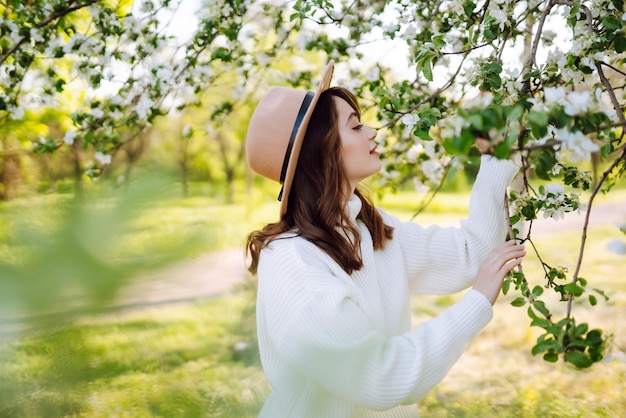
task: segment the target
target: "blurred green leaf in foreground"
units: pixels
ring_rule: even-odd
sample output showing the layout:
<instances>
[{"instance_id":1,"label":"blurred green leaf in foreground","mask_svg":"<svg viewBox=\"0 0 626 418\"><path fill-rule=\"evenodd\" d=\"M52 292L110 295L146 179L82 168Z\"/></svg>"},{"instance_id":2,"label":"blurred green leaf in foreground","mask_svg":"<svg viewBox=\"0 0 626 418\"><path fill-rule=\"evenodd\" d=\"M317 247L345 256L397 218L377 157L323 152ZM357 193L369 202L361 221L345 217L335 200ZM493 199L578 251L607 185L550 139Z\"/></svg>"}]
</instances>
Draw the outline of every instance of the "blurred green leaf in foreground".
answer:
<instances>
[{"instance_id":1,"label":"blurred green leaf in foreground","mask_svg":"<svg viewBox=\"0 0 626 418\"><path fill-rule=\"evenodd\" d=\"M26 327L30 330L45 329L62 325L82 314L92 313L112 302L121 287L139 274L156 269L198 251L206 231L191 227L169 232L168 236L153 240L136 251L132 240L139 222L146 213L161 201L170 197L173 186L161 177L147 176L132 183L108 192L96 192L78 199L60 197L54 204L22 208L18 211L4 211L0 213L4 230L0 235L11 256L0 257L0 339L15 336Z\"/></svg>"}]
</instances>

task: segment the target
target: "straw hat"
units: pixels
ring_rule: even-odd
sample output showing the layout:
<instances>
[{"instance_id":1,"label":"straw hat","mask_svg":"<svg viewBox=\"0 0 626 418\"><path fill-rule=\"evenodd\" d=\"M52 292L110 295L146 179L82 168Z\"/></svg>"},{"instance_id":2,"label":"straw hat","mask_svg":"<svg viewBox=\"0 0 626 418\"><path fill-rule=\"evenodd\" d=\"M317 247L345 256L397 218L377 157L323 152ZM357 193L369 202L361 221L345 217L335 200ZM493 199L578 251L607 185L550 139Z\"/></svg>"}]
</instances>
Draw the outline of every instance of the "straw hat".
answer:
<instances>
[{"instance_id":1,"label":"straw hat","mask_svg":"<svg viewBox=\"0 0 626 418\"><path fill-rule=\"evenodd\" d=\"M280 214L281 218L286 212L289 195L302 144L310 118L321 93L329 88L334 65L331 60L324 70L319 86L315 93L286 87L272 87L256 107L249 124L246 142L247 161L250 168L259 174L284 185L277 200L281 201Z\"/></svg>"}]
</instances>

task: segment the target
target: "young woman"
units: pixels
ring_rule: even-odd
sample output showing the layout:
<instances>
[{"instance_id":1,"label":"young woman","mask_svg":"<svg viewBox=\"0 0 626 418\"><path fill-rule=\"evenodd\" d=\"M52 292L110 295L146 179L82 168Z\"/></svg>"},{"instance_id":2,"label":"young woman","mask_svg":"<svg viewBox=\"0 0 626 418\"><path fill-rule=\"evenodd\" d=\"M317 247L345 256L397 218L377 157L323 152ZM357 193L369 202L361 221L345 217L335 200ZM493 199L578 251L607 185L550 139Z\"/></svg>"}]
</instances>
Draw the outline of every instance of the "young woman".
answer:
<instances>
[{"instance_id":1,"label":"young woman","mask_svg":"<svg viewBox=\"0 0 626 418\"><path fill-rule=\"evenodd\" d=\"M416 403L445 376L469 343L492 318L492 308L506 273L521 262L525 248L512 242L504 243L506 232L503 195L518 169L514 164L485 155L471 195L469 216L459 228L423 228L413 222L402 222L376 208L358 189L359 182L381 169L375 143L376 131L362 124L357 100L347 89L329 86L333 67L332 61L324 72L320 86L315 93L274 86L260 102L251 119L247 140L248 165L259 174L282 183L280 220L248 235L249 270L258 275L257 319L259 347L263 367L272 390L259 416L268 418L417 417ZM410 293L449 294L473 286L464 297L437 317L411 328Z\"/></svg>"}]
</instances>

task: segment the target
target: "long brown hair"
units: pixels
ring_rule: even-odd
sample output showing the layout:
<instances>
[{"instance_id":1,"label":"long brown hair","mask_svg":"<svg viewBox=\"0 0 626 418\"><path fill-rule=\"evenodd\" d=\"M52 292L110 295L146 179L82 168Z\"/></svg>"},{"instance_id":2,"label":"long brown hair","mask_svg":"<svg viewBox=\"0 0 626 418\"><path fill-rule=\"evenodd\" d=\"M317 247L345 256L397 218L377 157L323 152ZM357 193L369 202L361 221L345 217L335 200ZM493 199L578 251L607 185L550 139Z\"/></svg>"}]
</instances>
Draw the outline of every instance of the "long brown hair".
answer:
<instances>
[{"instance_id":1,"label":"long brown hair","mask_svg":"<svg viewBox=\"0 0 626 418\"><path fill-rule=\"evenodd\" d=\"M258 266L260 251L281 234L292 231L310 241L323 250L349 274L364 267L360 250L361 237L357 228L350 219L345 206L349 196L344 195L350 188L340 151L341 145L338 124L338 116L333 97L337 97L346 101L354 110L360 119L360 110L356 98L348 89L333 86L321 94L311 117L303 143L289 198L287 211L279 222L269 224L260 230L254 231L248 235L246 251L250 259L249 271L255 274ZM367 197L357 188L355 195L361 200L362 208L357 218L363 222L371 233L374 250L382 249L386 241L392 238L393 228L385 224L381 216Z\"/></svg>"}]
</instances>

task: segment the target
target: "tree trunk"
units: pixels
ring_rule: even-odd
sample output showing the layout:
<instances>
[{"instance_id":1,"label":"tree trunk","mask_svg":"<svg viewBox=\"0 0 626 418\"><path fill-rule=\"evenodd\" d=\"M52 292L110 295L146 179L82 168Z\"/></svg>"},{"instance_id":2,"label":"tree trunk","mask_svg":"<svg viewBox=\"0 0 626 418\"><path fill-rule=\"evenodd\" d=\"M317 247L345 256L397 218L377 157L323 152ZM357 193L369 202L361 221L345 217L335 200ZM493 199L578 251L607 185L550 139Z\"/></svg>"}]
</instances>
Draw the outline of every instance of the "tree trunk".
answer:
<instances>
[{"instance_id":1,"label":"tree trunk","mask_svg":"<svg viewBox=\"0 0 626 418\"><path fill-rule=\"evenodd\" d=\"M84 189L83 178L84 173L82 168L81 163L80 141L75 141L72 145L72 161L74 176L74 183L75 197L78 199L82 198Z\"/></svg>"}]
</instances>

